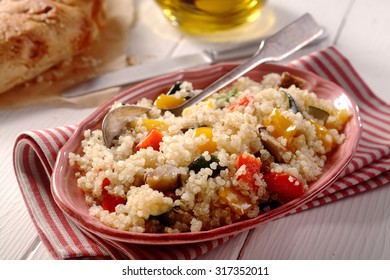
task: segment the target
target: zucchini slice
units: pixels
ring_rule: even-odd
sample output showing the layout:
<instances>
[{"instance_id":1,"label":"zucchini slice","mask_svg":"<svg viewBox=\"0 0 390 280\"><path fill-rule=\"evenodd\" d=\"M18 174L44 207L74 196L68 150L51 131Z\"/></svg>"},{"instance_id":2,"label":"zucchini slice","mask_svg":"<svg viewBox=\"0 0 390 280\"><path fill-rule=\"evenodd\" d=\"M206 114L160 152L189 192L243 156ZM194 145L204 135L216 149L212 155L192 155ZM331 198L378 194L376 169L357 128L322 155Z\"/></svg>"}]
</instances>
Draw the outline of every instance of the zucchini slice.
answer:
<instances>
[{"instance_id":1,"label":"zucchini slice","mask_svg":"<svg viewBox=\"0 0 390 280\"><path fill-rule=\"evenodd\" d=\"M172 95L181 89L182 82L176 82L169 90L166 94L167 95Z\"/></svg>"},{"instance_id":2,"label":"zucchini slice","mask_svg":"<svg viewBox=\"0 0 390 280\"><path fill-rule=\"evenodd\" d=\"M301 112L294 99L288 92L284 91L281 91L285 94L288 101L288 106L290 107L288 107L294 114L298 113L302 113Z\"/></svg>"},{"instance_id":3,"label":"zucchini slice","mask_svg":"<svg viewBox=\"0 0 390 280\"><path fill-rule=\"evenodd\" d=\"M319 120L323 121L325 124L329 116L329 113L326 111L317 107L312 106L308 106L308 113L316 119Z\"/></svg>"},{"instance_id":4,"label":"zucchini slice","mask_svg":"<svg viewBox=\"0 0 390 280\"><path fill-rule=\"evenodd\" d=\"M202 155L198 157L188 166L189 168L189 170L193 170L196 174L197 173L203 168L210 168L210 165L215 162L216 164L217 162L217 167L214 171L213 169L212 177L218 176L220 172L221 171L227 168L219 165L219 159L214 155L210 155L211 160L206 160L206 158Z\"/></svg>"}]
</instances>

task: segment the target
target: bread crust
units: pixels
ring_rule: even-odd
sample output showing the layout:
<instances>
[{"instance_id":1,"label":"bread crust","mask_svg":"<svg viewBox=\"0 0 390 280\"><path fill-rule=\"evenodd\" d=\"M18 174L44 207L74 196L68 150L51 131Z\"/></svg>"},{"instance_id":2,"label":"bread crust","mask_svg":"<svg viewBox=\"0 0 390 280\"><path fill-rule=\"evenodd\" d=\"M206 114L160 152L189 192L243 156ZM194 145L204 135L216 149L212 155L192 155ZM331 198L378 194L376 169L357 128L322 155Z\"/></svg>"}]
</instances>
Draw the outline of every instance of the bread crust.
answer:
<instances>
[{"instance_id":1,"label":"bread crust","mask_svg":"<svg viewBox=\"0 0 390 280\"><path fill-rule=\"evenodd\" d=\"M103 0L0 0L0 93L8 90L17 85L32 79L54 66L75 56L85 51L97 37L104 23L104 15Z\"/></svg>"}]
</instances>

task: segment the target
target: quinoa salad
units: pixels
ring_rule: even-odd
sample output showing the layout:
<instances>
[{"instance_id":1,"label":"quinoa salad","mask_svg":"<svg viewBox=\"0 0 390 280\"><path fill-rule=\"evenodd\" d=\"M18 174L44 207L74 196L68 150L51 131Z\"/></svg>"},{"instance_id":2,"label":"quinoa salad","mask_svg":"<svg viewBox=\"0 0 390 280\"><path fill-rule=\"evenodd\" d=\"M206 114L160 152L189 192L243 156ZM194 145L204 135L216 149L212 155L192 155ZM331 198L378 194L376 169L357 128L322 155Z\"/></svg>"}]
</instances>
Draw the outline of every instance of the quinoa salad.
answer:
<instances>
[{"instance_id":1,"label":"quinoa salad","mask_svg":"<svg viewBox=\"0 0 390 280\"><path fill-rule=\"evenodd\" d=\"M77 170L76 174L78 187L83 191L91 215L110 227L124 231L154 233L172 233L206 231L247 219L251 219L303 195L313 181L321 175L329 153L344 141L343 129L351 116L348 110L335 108L332 102L317 97L315 93L305 89L305 81L288 73L278 74L272 73L267 75L259 82L243 77L209 98L184 110L181 116L175 116L168 111L162 115L161 109L174 108L200 92L188 81L177 82L168 92L159 95L156 100L141 99L136 105L152 108L149 112L136 117L124 127L120 134L114 139L112 147L105 145L101 129L86 130L81 144L83 152L70 154L69 163ZM116 102L111 108L127 105Z\"/></svg>"}]
</instances>

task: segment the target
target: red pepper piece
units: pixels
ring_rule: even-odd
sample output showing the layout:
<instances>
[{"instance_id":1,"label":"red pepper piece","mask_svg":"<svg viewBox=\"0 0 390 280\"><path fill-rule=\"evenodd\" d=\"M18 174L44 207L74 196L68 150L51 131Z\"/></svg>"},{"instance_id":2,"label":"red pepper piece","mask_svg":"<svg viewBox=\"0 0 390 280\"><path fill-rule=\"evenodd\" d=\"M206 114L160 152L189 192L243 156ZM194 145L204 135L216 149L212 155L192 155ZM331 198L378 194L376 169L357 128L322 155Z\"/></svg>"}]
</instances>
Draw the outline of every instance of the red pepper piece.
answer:
<instances>
[{"instance_id":1,"label":"red pepper piece","mask_svg":"<svg viewBox=\"0 0 390 280\"><path fill-rule=\"evenodd\" d=\"M231 111L232 111L238 107L241 106L246 106L250 103L254 101L254 96L248 94L244 96L239 100L229 105L228 109Z\"/></svg>"},{"instance_id":2,"label":"red pepper piece","mask_svg":"<svg viewBox=\"0 0 390 280\"><path fill-rule=\"evenodd\" d=\"M305 190L302 182L292 175L284 172L272 172L264 174L263 178L267 184L267 190L271 193L276 193L282 203L285 203L299 197L303 195Z\"/></svg>"},{"instance_id":3,"label":"red pepper piece","mask_svg":"<svg viewBox=\"0 0 390 280\"><path fill-rule=\"evenodd\" d=\"M256 179L255 176L256 174L260 174L261 163L260 159L252 155L247 153L244 153L239 156L237 164L237 169L244 165L246 166L246 173L238 176L237 180L242 180L256 192L257 192L259 187L255 184Z\"/></svg>"},{"instance_id":4,"label":"red pepper piece","mask_svg":"<svg viewBox=\"0 0 390 280\"><path fill-rule=\"evenodd\" d=\"M113 195L108 193L108 192L105 188L105 187L110 185L110 181L108 178L104 178L102 184L102 203L101 205L104 210L108 210L110 212L115 212L115 207L119 204L125 204L126 200L125 198L118 196Z\"/></svg>"},{"instance_id":5,"label":"red pepper piece","mask_svg":"<svg viewBox=\"0 0 390 280\"><path fill-rule=\"evenodd\" d=\"M155 128L152 128L147 134L136 146L136 150L145 149L149 147L152 147L153 149L158 151L160 146L160 142L162 142L163 135Z\"/></svg>"}]
</instances>

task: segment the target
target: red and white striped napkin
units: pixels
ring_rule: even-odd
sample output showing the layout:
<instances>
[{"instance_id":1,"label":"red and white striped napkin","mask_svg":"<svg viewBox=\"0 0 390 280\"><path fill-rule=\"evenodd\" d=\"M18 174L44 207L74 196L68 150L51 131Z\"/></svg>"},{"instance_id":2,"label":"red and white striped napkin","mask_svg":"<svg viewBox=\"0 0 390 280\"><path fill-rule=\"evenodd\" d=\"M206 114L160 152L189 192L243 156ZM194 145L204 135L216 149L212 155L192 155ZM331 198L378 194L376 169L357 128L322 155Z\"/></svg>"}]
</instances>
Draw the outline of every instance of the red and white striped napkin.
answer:
<instances>
[{"instance_id":1,"label":"red and white striped napkin","mask_svg":"<svg viewBox=\"0 0 390 280\"><path fill-rule=\"evenodd\" d=\"M23 132L17 139L14 148L14 169L28 210L42 240L55 259L93 258L112 259L193 259L226 242L229 238L194 244L170 246L154 246L127 244L104 240L79 228L61 212L53 200L50 189L50 178L55 160L58 152L74 131L76 125L63 127ZM316 52L291 62L290 66L305 69L334 82L344 88L357 102L360 108L363 125L363 133L354 157L339 179L316 198L290 213L292 214L379 187L390 182L390 105L376 97L360 77L345 57L332 46L324 50Z\"/></svg>"}]
</instances>

